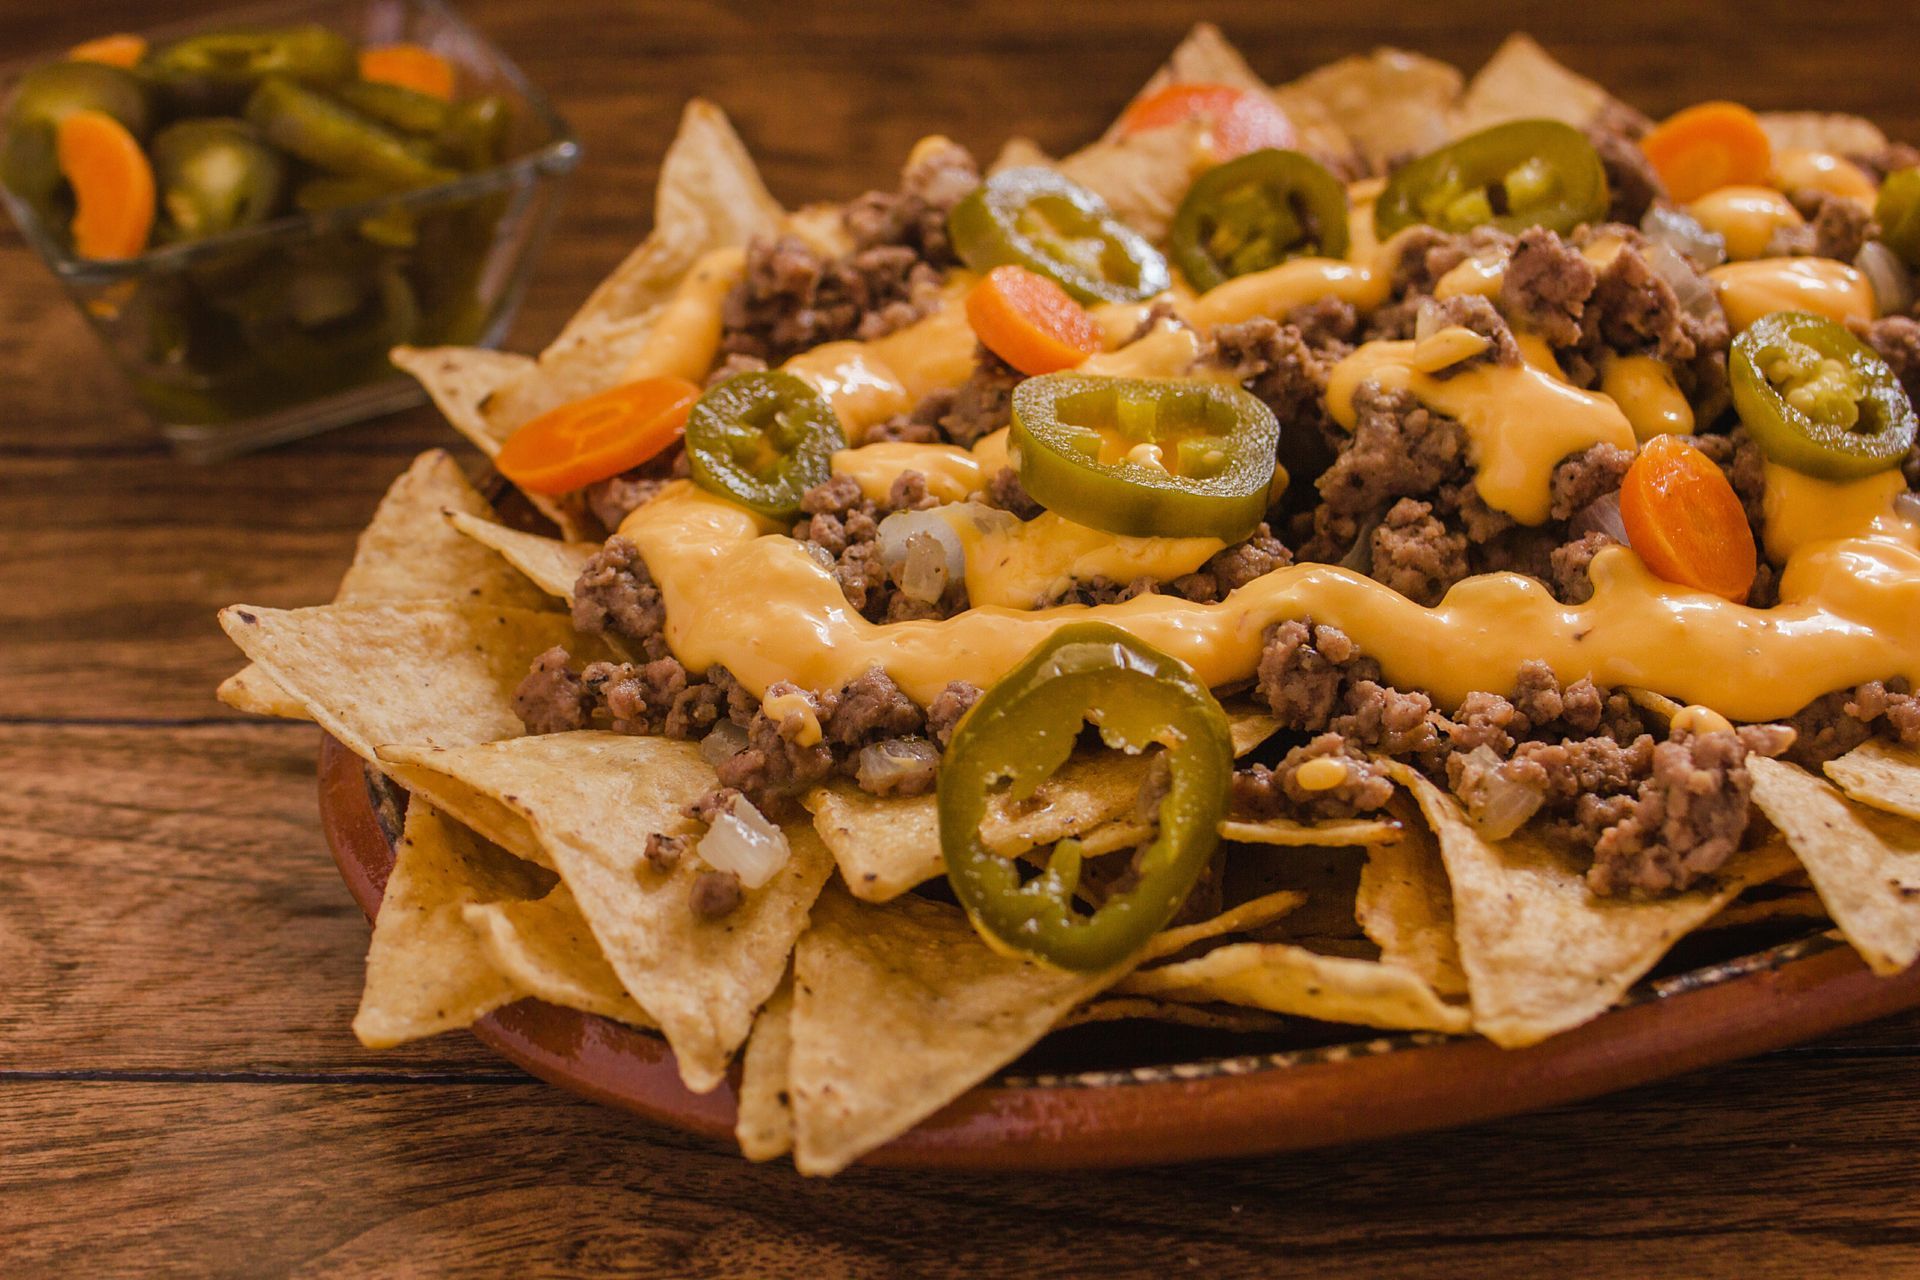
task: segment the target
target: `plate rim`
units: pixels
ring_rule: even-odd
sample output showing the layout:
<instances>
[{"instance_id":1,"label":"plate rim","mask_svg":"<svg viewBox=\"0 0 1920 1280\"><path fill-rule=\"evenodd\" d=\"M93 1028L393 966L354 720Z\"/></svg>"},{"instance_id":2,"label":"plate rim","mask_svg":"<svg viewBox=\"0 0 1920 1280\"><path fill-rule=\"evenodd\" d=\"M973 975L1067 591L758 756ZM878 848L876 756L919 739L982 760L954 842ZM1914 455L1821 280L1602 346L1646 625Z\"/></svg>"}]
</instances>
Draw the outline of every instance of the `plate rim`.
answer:
<instances>
[{"instance_id":1,"label":"plate rim","mask_svg":"<svg viewBox=\"0 0 1920 1280\"><path fill-rule=\"evenodd\" d=\"M1013 1172L1127 1167L1282 1153L1456 1127L1574 1102L1775 1049L1920 1005L1920 965L1892 977L1877 977L1842 942L1819 935L1743 957L1738 974L1705 982L1680 980L1536 1046L1506 1051L1481 1038L1391 1033L1315 1052L1309 1061L1286 1054L1256 1054L1136 1071L999 1078L977 1086L858 1163L881 1167ZM594 1015L524 999L478 1019L471 1030L490 1050L551 1085L705 1139L732 1140L739 1067L711 1094L687 1091L663 1039ZM378 816L365 764L323 730L318 760L319 804L324 836L348 891L371 920L395 852Z\"/></svg>"}]
</instances>

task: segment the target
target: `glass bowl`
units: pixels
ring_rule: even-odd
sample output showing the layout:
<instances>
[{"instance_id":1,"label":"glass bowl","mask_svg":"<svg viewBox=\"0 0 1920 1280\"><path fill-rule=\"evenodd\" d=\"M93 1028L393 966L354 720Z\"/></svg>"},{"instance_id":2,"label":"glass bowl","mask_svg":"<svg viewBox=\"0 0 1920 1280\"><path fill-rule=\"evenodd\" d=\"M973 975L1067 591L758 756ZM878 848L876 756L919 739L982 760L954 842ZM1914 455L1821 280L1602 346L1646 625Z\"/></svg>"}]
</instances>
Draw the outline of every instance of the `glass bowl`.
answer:
<instances>
[{"instance_id":1,"label":"glass bowl","mask_svg":"<svg viewBox=\"0 0 1920 1280\"><path fill-rule=\"evenodd\" d=\"M409 41L431 48L459 68L462 97L497 94L511 110L503 162L444 183L320 212L295 214L207 239L155 247L132 259L105 261L76 258L29 204L0 187L0 195L18 228L83 312L174 452L191 461L212 461L409 406L424 398L414 382L394 370L386 355L394 345L496 345L511 320L580 148L564 123L513 63L440 0L319 0L251 8L147 34L154 43L225 27L317 22L370 45ZM51 54L11 68L0 85L7 94L25 71L58 55Z\"/></svg>"}]
</instances>

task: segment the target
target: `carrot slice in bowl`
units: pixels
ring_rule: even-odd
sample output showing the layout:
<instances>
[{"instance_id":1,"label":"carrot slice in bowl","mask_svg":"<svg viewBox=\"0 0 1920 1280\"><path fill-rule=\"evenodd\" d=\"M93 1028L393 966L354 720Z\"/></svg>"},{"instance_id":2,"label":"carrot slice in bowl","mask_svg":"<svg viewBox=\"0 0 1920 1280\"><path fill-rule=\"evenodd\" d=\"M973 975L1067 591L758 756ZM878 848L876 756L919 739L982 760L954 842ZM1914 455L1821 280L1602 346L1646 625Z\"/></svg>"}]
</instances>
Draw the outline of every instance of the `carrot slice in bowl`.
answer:
<instances>
[{"instance_id":1,"label":"carrot slice in bowl","mask_svg":"<svg viewBox=\"0 0 1920 1280\"><path fill-rule=\"evenodd\" d=\"M363 80L397 86L450 102L455 92L456 72L450 61L422 46L408 42L365 49L359 54L359 73Z\"/></svg>"}]
</instances>

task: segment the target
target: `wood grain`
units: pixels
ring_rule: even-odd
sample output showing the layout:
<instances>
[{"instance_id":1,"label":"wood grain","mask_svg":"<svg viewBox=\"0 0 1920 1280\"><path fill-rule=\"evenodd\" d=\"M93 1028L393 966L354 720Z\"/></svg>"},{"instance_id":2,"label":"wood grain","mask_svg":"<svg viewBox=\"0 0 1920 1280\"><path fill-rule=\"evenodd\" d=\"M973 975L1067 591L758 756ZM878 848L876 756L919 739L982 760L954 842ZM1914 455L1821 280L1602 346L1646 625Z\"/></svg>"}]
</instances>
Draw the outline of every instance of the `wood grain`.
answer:
<instances>
[{"instance_id":1,"label":"wood grain","mask_svg":"<svg viewBox=\"0 0 1920 1280\"><path fill-rule=\"evenodd\" d=\"M1466 1131L1284 1160L1069 1179L978 1179L864 1172L816 1185L554 1093L493 1061L464 1035L372 1056L348 1032L367 931L325 857L314 812L311 728L245 723L212 701L211 687L237 663L211 615L235 599L282 606L326 599L377 496L414 450L453 441L430 411L407 412L268 455L199 470L171 463L153 441L58 287L10 230L0 234L0 1025L0 1272L10 1275L562 1273L777 1275L1261 1273L1779 1276L1920 1271L1912 1150L1920 1145L1920 1015L1601 1102ZM1314 7L1241 0L1186 6L1128 0L1072 8L977 0L958 5L578 2L476 0L462 9L555 94L588 152L514 332L517 346L537 346L646 230L657 163L684 99L706 93L730 111L785 201L841 198L888 180L914 139L938 129L985 153L1016 132L1062 150L1095 133L1193 19L1219 21L1272 79L1386 41L1473 65L1516 25L1652 113L1713 96L1859 112L1920 138L1911 14L1895 0L1744 4L1641 0L1589 7L1361 0ZM86 6L0 5L0 46L17 56L224 5L102 0Z\"/></svg>"}]
</instances>

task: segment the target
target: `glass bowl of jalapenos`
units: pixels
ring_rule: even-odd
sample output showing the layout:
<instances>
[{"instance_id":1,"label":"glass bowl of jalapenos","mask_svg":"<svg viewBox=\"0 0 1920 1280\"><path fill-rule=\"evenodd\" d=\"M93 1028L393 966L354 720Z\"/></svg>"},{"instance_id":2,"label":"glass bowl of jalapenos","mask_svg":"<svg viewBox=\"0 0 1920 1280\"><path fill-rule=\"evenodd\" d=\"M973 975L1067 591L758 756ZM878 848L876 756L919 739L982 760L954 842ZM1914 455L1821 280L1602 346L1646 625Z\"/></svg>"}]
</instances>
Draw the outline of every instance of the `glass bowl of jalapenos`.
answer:
<instances>
[{"instance_id":1,"label":"glass bowl of jalapenos","mask_svg":"<svg viewBox=\"0 0 1920 1280\"><path fill-rule=\"evenodd\" d=\"M387 359L394 345L493 345L504 334L579 148L564 124L511 62L438 0L340 0L289 5L148 35L112 34L15 69L0 84L0 201L100 335L146 411L182 457L209 461L405 407L421 394Z\"/></svg>"}]
</instances>

